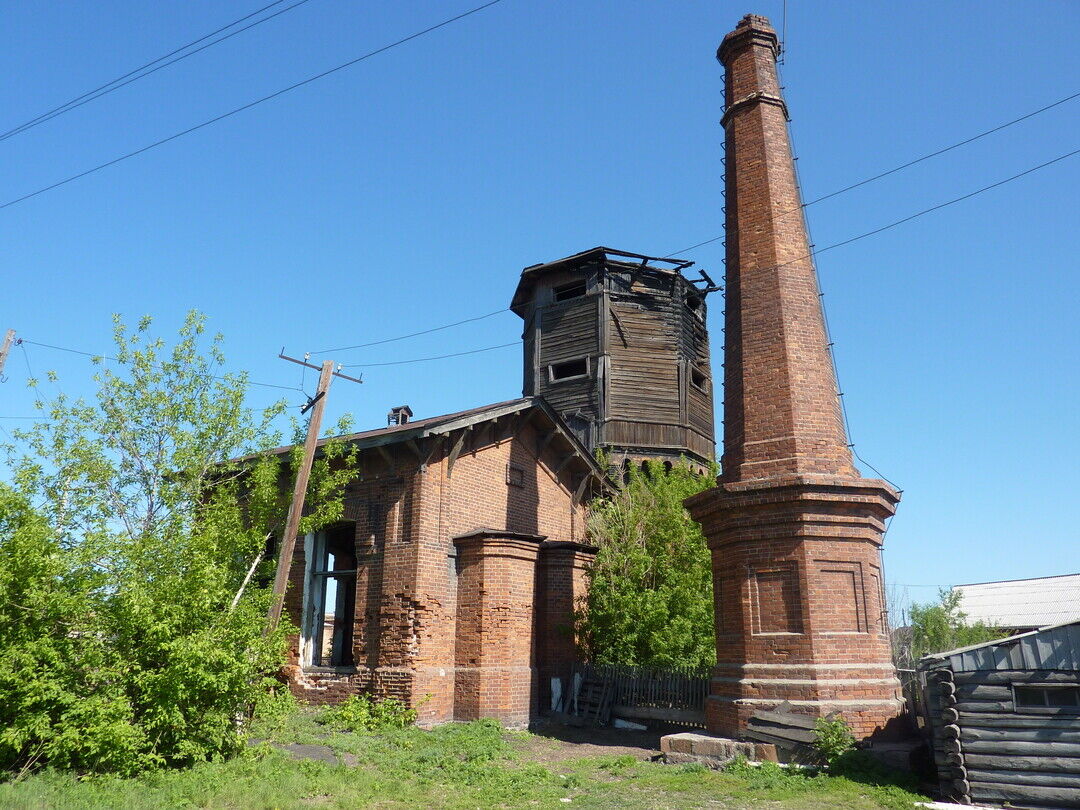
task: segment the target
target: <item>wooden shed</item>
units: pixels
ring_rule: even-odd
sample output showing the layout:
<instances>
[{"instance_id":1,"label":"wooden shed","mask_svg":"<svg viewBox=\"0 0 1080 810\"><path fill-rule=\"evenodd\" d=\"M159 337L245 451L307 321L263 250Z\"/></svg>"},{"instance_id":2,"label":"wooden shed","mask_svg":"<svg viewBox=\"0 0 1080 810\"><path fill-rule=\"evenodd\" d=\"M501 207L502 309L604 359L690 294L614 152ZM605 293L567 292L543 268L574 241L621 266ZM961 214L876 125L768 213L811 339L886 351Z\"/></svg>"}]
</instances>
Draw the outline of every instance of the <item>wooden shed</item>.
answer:
<instances>
[{"instance_id":1,"label":"wooden shed","mask_svg":"<svg viewBox=\"0 0 1080 810\"><path fill-rule=\"evenodd\" d=\"M674 462L682 456L703 466L714 457L713 391L705 303L706 294L719 289L703 271L699 280L691 281L682 274L693 262L652 257L599 247L559 260L524 268L510 308L524 320L524 396L542 395L590 451L599 447L635 460L649 458Z\"/></svg>"},{"instance_id":2,"label":"wooden shed","mask_svg":"<svg viewBox=\"0 0 1080 810\"><path fill-rule=\"evenodd\" d=\"M986 643L927 656L918 665L924 690L926 718L932 733L934 757L943 791L951 798L962 803L1008 804L1018 807L1080 808L1080 619Z\"/></svg>"}]
</instances>

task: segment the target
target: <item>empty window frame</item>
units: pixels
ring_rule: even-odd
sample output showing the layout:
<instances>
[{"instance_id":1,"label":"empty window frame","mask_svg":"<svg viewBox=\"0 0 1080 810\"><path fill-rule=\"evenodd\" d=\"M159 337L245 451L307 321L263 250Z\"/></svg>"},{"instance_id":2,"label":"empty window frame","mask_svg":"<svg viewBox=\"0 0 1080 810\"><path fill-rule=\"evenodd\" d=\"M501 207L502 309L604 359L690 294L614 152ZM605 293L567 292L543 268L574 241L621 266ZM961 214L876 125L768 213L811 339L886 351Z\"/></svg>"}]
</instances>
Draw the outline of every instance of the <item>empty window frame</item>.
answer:
<instances>
[{"instance_id":1,"label":"empty window frame","mask_svg":"<svg viewBox=\"0 0 1080 810\"><path fill-rule=\"evenodd\" d=\"M303 632L305 643L306 663L312 666L337 667L353 667L353 630L355 607L356 573L355 524L349 523L331 527L314 535L311 545L311 553L307 556L308 570Z\"/></svg>"},{"instance_id":2,"label":"empty window frame","mask_svg":"<svg viewBox=\"0 0 1080 810\"><path fill-rule=\"evenodd\" d=\"M706 372L702 369L696 366L690 365L690 382L693 387L705 393L709 392L710 381Z\"/></svg>"},{"instance_id":3,"label":"empty window frame","mask_svg":"<svg viewBox=\"0 0 1080 810\"><path fill-rule=\"evenodd\" d=\"M585 279L578 281L556 286L552 288L554 302L560 302L585 296L587 287Z\"/></svg>"},{"instance_id":4,"label":"empty window frame","mask_svg":"<svg viewBox=\"0 0 1080 810\"><path fill-rule=\"evenodd\" d=\"M588 377L590 373L590 357L582 357L549 365L549 379L552 383Z\"/></svg>"},{"instance_id":5,"label":"empty window frame","mask_svg":"<svg viewBox=\"0 0 1080 810\"><path fill-rule=\"evenodd\" d=\"M1014 704L1016 712L1024 712L1033 710L1043 713L1063 713L1080 714L1080 684L1013 684Z\"/></svg>"}]
</instances>

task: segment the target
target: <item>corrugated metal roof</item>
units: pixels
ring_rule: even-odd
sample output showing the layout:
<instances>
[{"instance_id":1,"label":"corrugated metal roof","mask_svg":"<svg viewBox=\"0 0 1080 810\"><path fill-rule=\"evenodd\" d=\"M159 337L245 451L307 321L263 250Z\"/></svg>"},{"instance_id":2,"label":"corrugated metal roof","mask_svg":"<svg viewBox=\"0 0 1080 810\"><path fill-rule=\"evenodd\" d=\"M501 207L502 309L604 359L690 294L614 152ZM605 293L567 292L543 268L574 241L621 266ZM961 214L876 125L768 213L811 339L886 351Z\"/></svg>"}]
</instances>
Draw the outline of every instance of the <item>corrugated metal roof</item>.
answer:
<instances>
[{"instance_id":1,"label":"corrugated metal roof","mask_svg":"<svg viewBox=\"0 0 1080 810\"><path fill-rule=\"evenodd\" d=\"M989 642L926 656L920 663L922 669L947 665L955 672L990 670L1057 670L1080 671L1080 621L1073 621Z\"/></svg>"},{"instance_id":2,"label":"corrugated metal roof","mask_svg":"<svg viewBox=\"0 0 1080 810\"><path fill-rule=\"evenodd\" d=\"M1059 624L1080 619L1080 573L1052 577L958 585L952 590L962 594L960 607L970 622L980 621L992 626L1006 628L1035 628Z\"/></svg>"}]
</instances>

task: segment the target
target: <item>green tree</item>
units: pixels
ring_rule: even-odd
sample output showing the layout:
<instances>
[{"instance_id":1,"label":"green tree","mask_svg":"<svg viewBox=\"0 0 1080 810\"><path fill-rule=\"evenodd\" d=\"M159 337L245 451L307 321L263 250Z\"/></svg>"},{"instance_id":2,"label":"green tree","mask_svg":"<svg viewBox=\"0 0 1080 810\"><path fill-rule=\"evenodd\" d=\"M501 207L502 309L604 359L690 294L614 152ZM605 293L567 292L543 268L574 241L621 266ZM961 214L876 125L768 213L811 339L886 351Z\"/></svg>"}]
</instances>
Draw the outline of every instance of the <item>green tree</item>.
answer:
<instances>
[{"instance_id":1,"label":"green tree","mask_svg":"<svg viewBox=\"0 0 1080 810\"><path fill-rule=\"evenodd\" d=\"M599 549L588 573L589 589L585 604L578 613L577 632L588 658L596 663L645 666L661 668L678 667L705 668L716 662L710 553L698 524L691 519L681 501L714 485L714 475L696 475L684 462L667 471L661 463L649 461L644 472L631 465L627 482L615 495L592 503L589 519L590 536Z\"/></svg>"},{"instance_id":2,"label":"green tree","mask_svg":"<svg viewBox=\"0 0 1080 810\"><path fill-rule=\"evenodd\" d=\"M910 646L910 660L913 664L926 655L950 650L1004 637L1004 632L981 622L968 623L966 614L961 610L961 592L941 589L937 603L913 604L908 611L911 631Z\"/></svg>"},{"instance_id":3,"label":"green tree","mask_svg":"<svg viewBox=\"0 0 1080 810\"><path fill-rule=\"evenodd\" d=\"M45 421L17 435L25 444L21 455L9 448L11 486L0 489L0 768L25 770L47 764L86 771L131 773L148 767L185 765L230 754L243 744L243 716L283 661L285 629L266 634L267 591L256 585L244 586L246 573L284 522L292 457L264 452L281 443L270 424L285 411L281 401L256 414L243 405L247 385L244 375L214 375L224 362L219 335L204 349L204 318L191 312L172 346L150 336L148 318L130 332L118 318L115 323L116 371L99 359L94 401L38 398ZM330 443L314 467L304 532L341 518L343 485L352 474L353 456L343 445ZM272 560L254 580L266 579Z\"/></svg>"}]
</instances>

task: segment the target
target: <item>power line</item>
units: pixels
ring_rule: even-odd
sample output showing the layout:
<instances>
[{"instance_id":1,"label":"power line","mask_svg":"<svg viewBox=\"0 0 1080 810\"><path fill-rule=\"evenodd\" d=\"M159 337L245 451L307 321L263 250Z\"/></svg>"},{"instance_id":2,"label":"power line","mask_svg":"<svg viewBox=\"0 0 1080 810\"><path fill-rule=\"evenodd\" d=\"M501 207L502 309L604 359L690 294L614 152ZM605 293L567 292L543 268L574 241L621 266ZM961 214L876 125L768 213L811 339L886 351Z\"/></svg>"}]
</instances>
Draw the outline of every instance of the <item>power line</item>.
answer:
<instances>
[{"instance_id":1,"label":"power line","mask_svg":"<svg viewBox=\"0 0 1080 810\"><path fill-rule=\"evenodd\" d=\"M363 367L392 366L439 360L485 352L512 346L521 346L520 341L512 342L466 351L434 356L398 361L370 363L362 363L348 364L344 366L350 368Z\"/></svg>"},{"instance_id":2,"label":"power line","mask_svg":"<svg viewBox=\"0 0 1080 810\"><path fill-rule=\"evenodd\" d=\"M472 322L483 320L508 311L508 307L477 316L465 319L451 323L395 337L383 339L366 343L317 351L312 354L322 354L368 347L402 340L443 330Z\"/></svg>"},{"instance_id":3,"label":"power line","mask_svg":"<svg viewBox=\"0 0 1080 810\"><path fill-rule=\"evenodd\" d=\"M0 210L12 206L67 184L178 139L330 75L470 16L503 1L501 0L490 0L488 2L386 45L346 62L240 106L174 134L140 148L19 197L0 204Z\"/></svg>"},{"instance_id":4,"label":"power line","mask_svg":"<svg viewBox=\"0 0 1080 810\"><path fill-rule=\"evenodd\" d=\"M810 252L782 264L772 266L775 269L860 240L893 228L934 211L939 210L1020 178L1053 164L1080 153L1080 150L1075 150L1002 180L942 203L938 204L875 229ZM496 311L414 333L355 346L343 347L315 352L317 354L375 345L404 339L418 335L449 328L466 323L483 319L508 310L501 309ZM383 365L393 365L398 363L372 364L353 364L348 367ZM397 361L402 363L419 362L425 359L443 359L441 358L421 358L417 360ZM504 347L501 345L479 350L483 351Z\"/></svg>"},{"instance_id":5,"label":"power line","mask_svg":"<svg viewBox=\"0 0 1080 810\"><path fill-rule=\"evenodd\" d=\"M778 218L866 185L925 161L976 141L1080 97L1080 91L1067 96L1026 114L981 132L975 135L896 166L887 170L816 198L797 207L778 213ZM720 235L668 254L668 256L676 256L723 239L725 235Z\"/></svg>"},{"instance_id":6,"label":"power line","mask_svg":"<svg viewBox=\"0 0 1080 810\"><path fill-rule=\"evenodd\" d=\"M891 229L925 215L945 208L1016 180L1071 157L1080 154L1080 149L1076 149L1001 180L960 196L922 210L874 229L826 246L822 248L816 248L807 253L784 262L763 269L778 269L799 261L813 257L827 251L850 244Z\"/></svg>"},{"instance_id":7,"label":"power line","mask_svg":"<svg viewBox=\"0 0 1080 810\"><path fill-rule=\"evenodd\" d=\"M1080 149L1077 149L1030 168L1024 171L971 192L925 209L875 229L825 247L811 251L807 256L816 255L880 233L930 213L968 199L1023 177L1073 156L1080 154ZM781 267L807 257L803 256L775 267Z\"/></svg>"},{"instance_id":8,"label":"power line","mask_svg":"<svg viewBox=\"0 0 1080 810\"><path fill-rule=\"evenodd\" d=\"M73 99L20 125L0 134L0 141L5 140L73 110L160 70L185 59L274 18L310 1L300 0L287 7L185 53L183 51L284 1L277 0L272 3L144 65Z\"/></svg>"},{"instance_id":9,"label":"power line","mask_svg":"<svg viewBox=\"0 0 1080 810\"><path fill-rule=\"evenodd\" d=\"M39 342L23 338L19 345L27 344L88 357L117 362L123 362L112 356ZM302 391L299 387L258 382L247 380L244 385L293 391ZM230 381L230 377L219 375L206 375L212 379ZM154 366L155 369L161 370L161 366Z\"/></svg>"}]
</instances>

